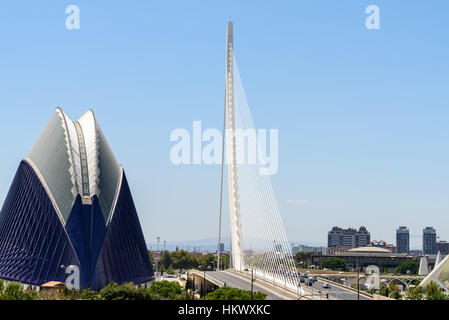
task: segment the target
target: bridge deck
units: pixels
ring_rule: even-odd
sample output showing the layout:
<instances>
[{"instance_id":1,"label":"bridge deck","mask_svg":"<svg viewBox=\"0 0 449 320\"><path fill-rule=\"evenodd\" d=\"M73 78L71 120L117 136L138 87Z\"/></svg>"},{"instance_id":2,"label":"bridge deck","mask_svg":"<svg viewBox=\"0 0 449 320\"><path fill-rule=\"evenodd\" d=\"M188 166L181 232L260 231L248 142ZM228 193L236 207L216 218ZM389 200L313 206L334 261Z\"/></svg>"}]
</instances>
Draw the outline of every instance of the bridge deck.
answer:
<instances>
[{"instance_id":1,"label":"bridge deck","mask_svg":"<svg viewBox=\"0 0 449 320\"><path fill-rule=\"evenodd\" d=\"M235 272L225 271L220 271L218 272L215 271L211 272L207 272L207 275L221 282L227 286L247 290L251 290L251 279L244 275L236 274ZM261 292L267 294L267 300L294 300L298 299L298 296L285 291L282 289L266 283L262 283L262 282L256 279L254 283L254 292L260 291Z\"/></svg>"},{"instance_id":2,"label":"bridge deck","mask_svg":"<svg viewBox=\"0 0 449 320\"><path fill-rule=\"evenodd\" d=\"M320 279L313 284L313 291L311 286L306 286L303 282L302 286L306 295L300 298L303 299L312 299L312 295L314 300L321 299L326 299L326 292L328 295L328 300L357 300L357 293L342 286L331 283L331 289L325 289L322 287L327 281ZM211 272L207 272L206 279L215 279L216 284L220 282L228 286L246 290L251 290L251 277L241 272L226 270L228 271ZM282 288L262 280L257 279L254 283L254 291L259 291L267 294L267 300L297 300L299 296ZM369 298L362 295L360 295L360 300L369 300Z\"/></svg>"}]
</instances>

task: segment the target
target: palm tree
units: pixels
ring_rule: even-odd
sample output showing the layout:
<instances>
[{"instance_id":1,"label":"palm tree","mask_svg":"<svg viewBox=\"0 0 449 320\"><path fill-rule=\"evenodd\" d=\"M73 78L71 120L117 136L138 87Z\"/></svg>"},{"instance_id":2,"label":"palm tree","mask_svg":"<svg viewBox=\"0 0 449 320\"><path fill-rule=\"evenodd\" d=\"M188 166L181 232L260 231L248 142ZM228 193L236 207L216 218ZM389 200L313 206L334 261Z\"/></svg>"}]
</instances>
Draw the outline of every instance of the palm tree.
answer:
<instances>
[{"instance_id":1,"label":"palm tree","mask_svg":"<svg viewBox=\"0 0 449 320\"><path fill-rule=\"evenodd\" d=\"M297 264L301 264L305 267L309 266L311 263L311 252L298 252L295 257Z\"/></svg>"}]
</instances>

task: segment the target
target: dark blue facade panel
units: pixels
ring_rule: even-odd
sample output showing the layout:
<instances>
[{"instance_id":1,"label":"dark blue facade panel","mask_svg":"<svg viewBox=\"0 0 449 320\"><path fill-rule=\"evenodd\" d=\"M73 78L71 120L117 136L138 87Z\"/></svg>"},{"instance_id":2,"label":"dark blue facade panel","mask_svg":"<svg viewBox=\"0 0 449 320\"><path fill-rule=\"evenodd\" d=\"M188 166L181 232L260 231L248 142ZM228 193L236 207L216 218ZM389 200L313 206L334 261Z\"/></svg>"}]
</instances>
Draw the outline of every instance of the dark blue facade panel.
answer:
<instances>
[{"instance_id":1,"label":"dark blue facade panel","mask_svg":"<svg viewBox=\"0 0 449 320\"><path fill-rule=\"evenodd\" d=\"M80 262L80 283L83 288L91 287L92 279L95 273L94 271L96 264L106 233L106 225L99 203L97 196L92 197L92 205L83 205L80 195L76 199L68 220L66 226L66 230Z\"/></svg>"},{"instance_id":2,"label":"dark blue facade panel","mask_svg":"<svg viewBox=\"0 0 449 320\"><path fill-rule=\"evenodd\" d=\"M0 214L0 278L36 285L42 284L49 281L65 281L65 270L60 266L80 265L66 233L47 193L31 166L26 162L22 160Z\"/></svg>"},{"instance_id":3,"label":"dark blue facade panel","mask_svg":"<svg viewBox=\"0 0 449 320\"><path fill-rule=\"evenodd\" d=\"M148 282L154 278L154 273L147 249L144 237L125 174L123 174L123 179L115 210L107 230L106 237L95 268L96 273L94 287L92 288L102 287L111 282L123 283L130 282L137 284Z\"/></svg>"}]
</instances>

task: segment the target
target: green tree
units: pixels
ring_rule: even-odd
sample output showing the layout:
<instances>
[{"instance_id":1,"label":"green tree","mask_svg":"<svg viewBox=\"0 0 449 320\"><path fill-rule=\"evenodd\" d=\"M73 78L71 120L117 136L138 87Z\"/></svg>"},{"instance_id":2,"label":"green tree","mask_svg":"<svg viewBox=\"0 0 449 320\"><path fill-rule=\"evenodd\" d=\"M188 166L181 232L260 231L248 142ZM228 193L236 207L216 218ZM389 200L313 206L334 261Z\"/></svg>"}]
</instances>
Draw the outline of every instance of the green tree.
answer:
<instances>
[{"instance_id":1,"label":"green tree","mask_svg":"<svg viewBox=\"0 0 449 320\"><path fill-rule=\"evenodd\" d=\"M390 283L389 286L389 293L388 297L396 299L401 299L402 297L402 296L401 292L399 288L396 284L392 283Z\"/></svg>"},{"instance_id":2,"label":"green tree","mask_svg":"<svg viewBox=\"0 0 449 320\"><path fill-rule=\"evenodd\" d=\"M379 292L379 294L384 296L396 299L401 299L402 295L400 290L398 286L396 284L392 283L391 282L388 286L384 286L380 287Z\"/></svg>"},{"instance_id":3,"label":"green tree","mask_svg":"<svg viewBox=\"0 0 449 320\"><path fill-rule=\"evenodd\" d=\"M171 253L171 257L173 262L173 268L178 269L188 269L195 268L198 266L198 262L195 256L192 254L184 250L179 250Z\"/></svg>"},{"instance_id":4,"label":"green tree","mask_svg":"<svg viewBox=\"0 0 449 320\"><path fill-rule=\"evenodd\" d=\"M151 300L151 295L149 291L143 288L138 288L132 283L126 283L119 286L116 282L109 284L104 288L100 292L100 298L103 300Z\"/></svg>"},{"instance_id":5,"label":"green tree","mask_svg":"<svg viewBox=\"0 0 449 320\"><path fill-rule=\"evenodd\" d=\"M297 264L297 266L301 266L306 267L310 265L311 263L311 259L312 253L310 252L297 252L295 256L295 260Z\"/></svg>"},{"instance_id":6,"label":"green tree","mask_svg":"<svg viewBox=\"0 0 449 320\"><path fill-rule=\"evenodd\" d=\"M407 274L407 270L410 274L417 274L419 269L419 263L415 261L406 261L397 266L396 271L397 273L406 274Z\"/></svg>"},{"instance_id":7,"label":"green tree","mask_svg":"<svg viewBox=\"0 0 449 320\"><path fill-rule=\"evenodd\" d=\"M321 268L325 268L338 271L342 271L346 270L346 262L342 258L336 257L331 257L321 263L320 266Z\"/></svg>"},{"instance_id":8,"label":"green tree","mask_svg":"<svg viewBox=\"0 0 449 320\"><path fill-rule=\"evenodd\" d=\"M151 250L148 250L149 255L150 259L150 261L154 266L155 262L155 261L153 253Z\"/></svg>"},{"instance_id":9,"label":"green tree","mask_svg":"<svg viewBox=\"0 0 449 320\"><path fill-rule=\"evenodd\" d=\"M152 282L152 285L147 289L150 294L154 300L181 300L185 298L184 296L182 287L180 286L178 282L175 282L163 280L164 281L158 281Z\"/></svg>"},{"instance_id":10,"label":"green tree","mask_svg":"<svg viewBox=\"0 0 449 320\"><path fill-rule=\"evenodd\" d=\"M163 265L161 266L159 266L159 271L161 275L164 274L164 270L165 270Z\"/></svg>"},{"instance_id":11,"label":"green tree","mask_svg":"<svg viewBox=\"0 0 449 320\"><path fill-rule=\"evenodd\" d=\"M251 291L245 290L229 287L224 286L224 287L219 288L212 292L206 295L206 300L251 300ZM266 294L259 292L253 292L253 300L266 300Z\"/></svg>"},{"instance_id":12,"label":"green tree","mask_svg":"<svg viewBox=\"0 0 449 320\"><path fill-rule=\"evenodd\" d=\"M170 265L168 270L167 273L170 274L174 274L175 273L173 267L173 265Z\"/></svg>"},{"instance_id":13,"label":"green tree","mask_svg":"<svg viewBox=\"0 0 449 320\"><path fill-rule=\"evenodd\" d=\"M447 296L441 289L438 285L438 284L433 281L432 281L425 287L424 292L425 290L425 299L428 300L448 300L448 298Z\"/></svg>"},{"instance_id":14,"label":"green tree","mask_svg":"<svg viewBox=\"0 0 449 320\"><path fill-rule=\"evenodd\" d=\"M171 266L169 265L173 265L173 260L170 252L168 251L164 251L161 256L159 260L159 266L160 268L163 267L163 269L167 269Z\"/></svg>"},{"instance_id":15,"label":"green tree","mask_svg":"<svg viewBox=\"0 0 449 320\"><path fill-rule=\"evenodd\" d=\"M409 286L408 290L407 288L406 299L409 300L423 300L423 294L424 294L422 286Z\"/></svg>"},{"instance_id":16,"label":"green tree","mask_svg":"<svg viewBox=\"0 0 449 320\"><path fill-rule=\"evenodd\" d=\"M380 295L388 297L389 293L389 290L388 286L381 286L379 289L379 293Z\"/></svg>"},{"instance_id":17,"label":"green tree","mask_svg":"<svg viewBox=\"0 0 449 320\"><path fill-rule=\"evenodd\" d=\"M230 255L228 254L222 254L220 257L220 268L229 269L230 267Z\"/></svg>"},{"instance_id":18,"label":"green tree","mask_svg":"<svg viewBox=\"0 0 449 320\"><path fill-rule=\"evenodd\" d=\"M196 260L198 260L198 264L201 265L201 270L204 270L204 266L206 266L206 269L209 270L213 270L214 268L215 260L215 256L211 254L206 254L208 255L201 256L201 257Z\"/></svg>"},{"instance_id":19,"label":"green tree","mask_svg":"<svg viewBox=\"0 0 449 320\"><path fill-rule=\"evenodd\" d=\"M196 268L199 263L196 257L192 254L184 250L173 251L175 252L164 251L159 260L159 265L161 268L168 269L172 266L172 268L177 270L184 269Z\"/></svg>"}]
</instances>

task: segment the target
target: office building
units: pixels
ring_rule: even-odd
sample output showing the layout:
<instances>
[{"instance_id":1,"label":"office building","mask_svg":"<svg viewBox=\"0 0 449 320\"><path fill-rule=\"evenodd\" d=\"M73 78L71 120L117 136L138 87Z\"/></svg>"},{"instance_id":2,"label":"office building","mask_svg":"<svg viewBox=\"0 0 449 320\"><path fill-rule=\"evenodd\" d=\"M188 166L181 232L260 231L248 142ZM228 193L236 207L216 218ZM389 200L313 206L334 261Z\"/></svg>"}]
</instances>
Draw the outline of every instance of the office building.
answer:
<instances>
[{"instance_id":1,"label":"office building","mask_svg":"<svg viewBox=\"0 0 449 320\"><path fill-rule=\"evenodd\" d=\"M369 245L370 241L370 234L364 226L361 226L358 231L352 228L343 229L339 227L333 227L331 231L328 232L328 248L352 248L363 247Z\"/></svg>"},{"instance_id":2,"label":"office building","mask_svg":"<svg viewBox=\"0 0 449 320\"><path fill-rule=\"evenodd\" d=\"M445 241L437 241L436 244L436 249L437 253L439 251L443 257L449 254L449 242Z\"/></svg>"},{"instance_id":3,"label":"office building","mask_svg":"<svg viewBox=\"0 0 449 320\"><path fill-rule=\"evenodd\" d=\"M293 246L292 249L292 254L295 255L299 252L317 253L322 254L326 254L327 252L327 248L325 247L318 247L303 245L299 245L297 246Z\"/></svg>"},{"instance_id":4,"label":"office building","mask_svg":"<svg viewBox=\"0 0 449 320\"><path fill-rule=\"evenodd\" d=\"M410 238L409 229L405 226L400 226L396 231L396 251L399 253L408 253L410 249Z\"/></svg>"},{"instance_id":5,"label":"office building","mask_svg":"<svg viewBox=\"0 0 449 320\"><path fill-rule=\"evenodd\" d=\"M426 227L423 231L423 254L437 254L436 243L436 237L437 239L436 230L432 227Z\"/></svg>"}]
</instances>

